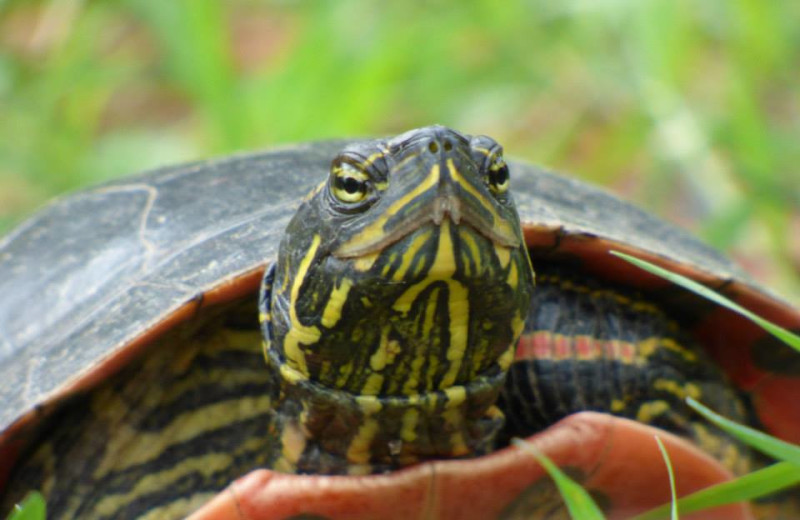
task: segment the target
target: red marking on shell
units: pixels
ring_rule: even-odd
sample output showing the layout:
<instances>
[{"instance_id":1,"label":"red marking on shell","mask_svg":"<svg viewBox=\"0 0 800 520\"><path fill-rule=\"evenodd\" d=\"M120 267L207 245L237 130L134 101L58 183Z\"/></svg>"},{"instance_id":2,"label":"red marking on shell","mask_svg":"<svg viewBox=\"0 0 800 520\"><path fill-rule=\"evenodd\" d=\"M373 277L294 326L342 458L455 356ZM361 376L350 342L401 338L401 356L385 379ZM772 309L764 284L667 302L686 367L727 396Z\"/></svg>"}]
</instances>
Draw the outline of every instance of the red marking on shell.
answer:
<instances>
[{"instance_id":1,"label":"red marking on shell","mask_svg":"<svg viewBox=\"0 0 800 520\"><path fill-rule=\"evenodd\" d=\"M562 361L575 359L589 361L597 359L617 360L624 363L632 363L636 361L636 347L633 343L616 340L599 340L586 335L576 336L568 336L552 333L548 331L535 331L537 332L523 334L520 338L517 346L515 359L536 359L558 361Z\"/></svg>"},{"instance_id":2,"label":"red marking on shell","mask_svg":"<svg viewBox=\"0 0 800 520\"><path fill-rule=\"evenodd\" d=\"M615 358L623 361L629 363L635 362L637 357L636 352L635 346L629 342L613 341Z\"/></svg>"},{"instance_id":3,"label":"red marking on shell","mask_svg":"<svg viewBox=\"0 0 800 520\"><path fill-rule=\"evenodd\" d=\"M597 358L601 354L602 348L594 339L586 336L578 336L573 338L573 341L575 348L577 358L583 360L589 360Z\"/></svg>"},{"instance_id":4,"label":"red marking on shell","mask_svg":"<svg viewBox=\"0 0 800 520\"><path fill-rule=\"evenodd\" d=\"M574 358L574 354L572 346L572 338L564 335L551 335L553 343L553 358L556 360L562 360Z\"/></svg>"}]
</instances>

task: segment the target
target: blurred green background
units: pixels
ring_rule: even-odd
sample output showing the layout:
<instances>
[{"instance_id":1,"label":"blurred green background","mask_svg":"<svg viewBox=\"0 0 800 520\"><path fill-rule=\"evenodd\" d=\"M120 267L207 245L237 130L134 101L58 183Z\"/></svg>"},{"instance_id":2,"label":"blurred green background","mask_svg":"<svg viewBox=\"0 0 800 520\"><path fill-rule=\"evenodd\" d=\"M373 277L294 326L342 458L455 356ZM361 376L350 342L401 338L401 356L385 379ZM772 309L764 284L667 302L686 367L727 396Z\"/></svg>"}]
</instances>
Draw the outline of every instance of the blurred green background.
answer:
<instances>
[{"instance_id":1,"label":"blurred green background","mask_svg":"<svg viewBox=\"0 0 800 520\"><path fill-rule=\"evenodd\" d=\"M762 281L798 300L800 285L800 2L749 0L410 1L398 2L359 1L77 0L26 1L0 0L0 231L6 231L50 197L92 183L165 164L309 139L394 133L437 122L470 133L487 133L504 143L507 153L594 181L687 228L736 257Z\"/></svg>"}]
</instances>

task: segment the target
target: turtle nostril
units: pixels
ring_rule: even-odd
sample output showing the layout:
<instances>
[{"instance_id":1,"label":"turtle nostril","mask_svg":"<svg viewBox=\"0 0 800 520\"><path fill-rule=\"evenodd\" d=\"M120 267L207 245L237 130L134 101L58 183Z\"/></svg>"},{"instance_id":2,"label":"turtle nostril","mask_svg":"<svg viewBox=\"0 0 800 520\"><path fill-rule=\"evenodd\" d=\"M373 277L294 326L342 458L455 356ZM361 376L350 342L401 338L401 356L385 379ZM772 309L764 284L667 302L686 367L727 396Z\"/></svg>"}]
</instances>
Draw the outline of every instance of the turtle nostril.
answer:
<instances>
[{"instance_id":1,"label":"turtle nostril","mask_svg":"<svg viewBox=\"0 0 800 520\"><path fill-rule=\"evenodd\" d=\"M439 147L436 141L431 141L428 146L428 148L430 152L435 154L436 153L439 151Z\"/></svg>"},{"instance_id":2,"label":"turtle nostril","mask_svg":"<svg viewBox=\"0 0 800 520\"><path fill-rule=\"evenodd\" d=\"M444 140L443 147L445 151L451 151L453 147L452 142L449 140Z\"/></svg>"}]
</instances>

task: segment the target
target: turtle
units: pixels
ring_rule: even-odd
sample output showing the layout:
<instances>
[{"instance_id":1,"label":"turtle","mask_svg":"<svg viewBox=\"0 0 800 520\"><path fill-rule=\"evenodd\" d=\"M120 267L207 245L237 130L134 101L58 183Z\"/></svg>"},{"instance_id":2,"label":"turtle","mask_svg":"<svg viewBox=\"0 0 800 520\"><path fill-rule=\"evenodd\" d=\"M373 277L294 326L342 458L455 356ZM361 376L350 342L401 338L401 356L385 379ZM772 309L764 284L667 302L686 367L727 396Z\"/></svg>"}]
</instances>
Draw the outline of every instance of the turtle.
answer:
<instances>
[{"instance_id":1,"label":"turtle","mask_svg":"<svg viewBox=\"0 0 800 520\"><path fill-rule=\"evenodd\" d=\"M588 489L610 517L625 517L669 500L668 476L653 436L661 438L675 467L677 491L682 495L748 470L758 458L689 411L683 400L692 396L734 419L756 425L787 441L800 442L799 357L747 320L623 262L609 251L626 252L693 278L788 329L800 329L800 315L792 306L756 284L730 260L686 233L600 189L523 162L508 160L496 140L432 125L389 138L321 141L160 169L65 196L20 225L0 242L0 461L0 486L5 510L32 488L44 492L51 518L558 518L567 513L538 460L510 442L517 437L548 456ZM749 518L751 506L739 503L704 513L706 518Z\"/></svg>"}]
</instances>

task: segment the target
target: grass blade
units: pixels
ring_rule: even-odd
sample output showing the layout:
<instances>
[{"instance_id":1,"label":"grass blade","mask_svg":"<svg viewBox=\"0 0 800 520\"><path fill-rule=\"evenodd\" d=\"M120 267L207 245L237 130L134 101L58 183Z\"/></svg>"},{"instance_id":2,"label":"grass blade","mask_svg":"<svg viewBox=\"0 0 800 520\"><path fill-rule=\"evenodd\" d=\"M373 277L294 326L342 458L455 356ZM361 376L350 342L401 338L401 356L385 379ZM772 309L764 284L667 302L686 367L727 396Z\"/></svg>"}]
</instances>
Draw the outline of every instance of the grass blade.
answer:
<instances>
[{"instance_id":1,"label":"grass blade","mask_svg":"<svg viewBox=\"0 0 800 520\"><path fill-rule=\"evenodd\" d=\"M536 458L538 462L542 465L556 484L566 504L572 520L603 520L604 516L587 491L561 471L551 460L527 443L519 439L515 439L511 442L518 447L526 451Z\"/></svg>"},{"instance_id":2,"label":"grass blade","mask_svg":"<svg viewBox=\"0 0 800 520\"><path fill-rule=\"evenodd\" d=\"M751 500L771 494L796 484L800 481L800 469L796 463L800 456L800 448L748 427L740 425L715 413L693 400L687 399L689 405L710 421L741 441L770 455L785 460L730 481L707 488L682 498L675 504L668 504L639 516L635 520L653 520L659 518L665 518L672 508L673 516L678 506L683 513L689 513L737 502Z\"/></svg>"},{"instance_id":3,"label":"grass blade","mask_svg":"<svg viewBox=\"0 0 800 520\"><path fill-rule=\"evenodd\" d=\"M687 404L695 410L727 433L754 448L774 458L795 464L796 470L800 475L800 446L796 446L749 427L737 423L718 414L691 398L687 398Z\"/></svg>"},{"instance_id":4,"label":"grass blade","mask_svg":"<svg viewBox=\"0 0 800 520\"><path fill-rule=\"evenodd\" d=\"M765 496L800 482L800 473L797 466L788 462L780 462L730 481L707 488L681 498L677 503L681 511L686 514L732 503L750 500ZM671 506L667 504L635 517L635 520L655 520L667 517Z\"/></svg>"},{"instance_id":5,"label":"grass blade","mask_svg":"<svg viewBox=\"0 0 800 520\"><path fill-rule=\"evenodd\" d=\"M38 491L34 491L27 494L21 504L16 505L9 515L8 520L45 520L46 516L46 505L43 497Z\"/></svg>"},{"instance_id":6,"label":"grass blade","mask_svg":"<svg viewBox=\"0 0 800 520\"><path fill-rule=\"evenodd\" d=\"M610 253L644 270L668 280L733 311L749 319L800 352L800 337L781 327L772 323L765 319L758 316L716 292L695 281L678 274L669 271L639 258L616 251L610 251Z\"/></svg>"},{"instance_id":7,"label":"grass blade","mask_svg":"<svg viewBox=\"0 0 800 520\"><path fill-rule=\"evenodd\" d=\"M671 495L671 500L670 504L671 510L671 520L678 520L679 516L678 511L677 499L675 481L673 469L668 453L659 436L654 436L665 463L668 473Z\"/></svg>"}]
</instances>

